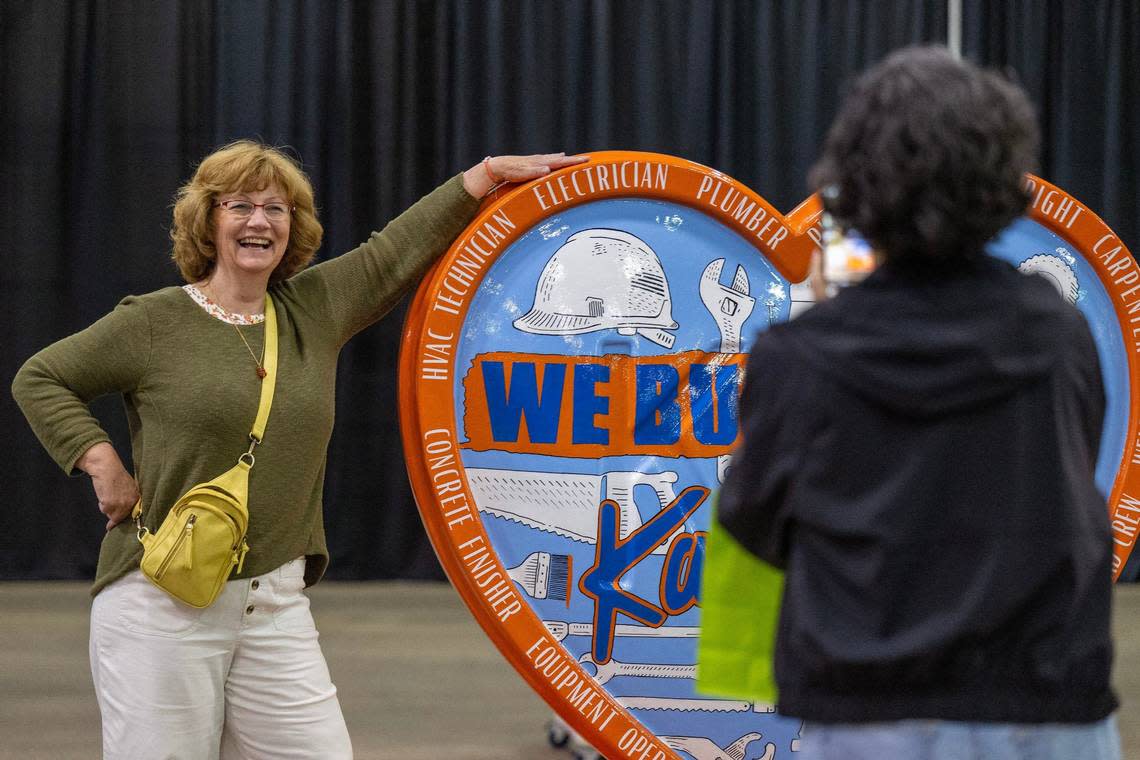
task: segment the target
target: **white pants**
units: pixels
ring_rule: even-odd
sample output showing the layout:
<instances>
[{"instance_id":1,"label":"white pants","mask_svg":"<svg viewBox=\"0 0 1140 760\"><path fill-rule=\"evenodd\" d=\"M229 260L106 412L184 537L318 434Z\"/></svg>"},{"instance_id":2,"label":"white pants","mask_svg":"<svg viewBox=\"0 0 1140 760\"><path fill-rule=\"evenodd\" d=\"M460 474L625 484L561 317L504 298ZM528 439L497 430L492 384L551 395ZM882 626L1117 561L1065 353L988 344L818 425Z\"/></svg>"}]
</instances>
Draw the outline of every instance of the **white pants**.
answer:
<instances>
[{"instance_id":1,"label":"white pants","mask_svg":"<svg viewBox=\"0 0 1140 760\"><path fill-rule=\"evenodd\" d=\"M137 570L103 589L92 602L89 660L102 716L104 760L207 760L247 758L351 759L351 744L303 589L305 561L302 557L257 578L229 582L213 605L201 611L179 602L154 586Z\"/></svg>"}]
</instances>

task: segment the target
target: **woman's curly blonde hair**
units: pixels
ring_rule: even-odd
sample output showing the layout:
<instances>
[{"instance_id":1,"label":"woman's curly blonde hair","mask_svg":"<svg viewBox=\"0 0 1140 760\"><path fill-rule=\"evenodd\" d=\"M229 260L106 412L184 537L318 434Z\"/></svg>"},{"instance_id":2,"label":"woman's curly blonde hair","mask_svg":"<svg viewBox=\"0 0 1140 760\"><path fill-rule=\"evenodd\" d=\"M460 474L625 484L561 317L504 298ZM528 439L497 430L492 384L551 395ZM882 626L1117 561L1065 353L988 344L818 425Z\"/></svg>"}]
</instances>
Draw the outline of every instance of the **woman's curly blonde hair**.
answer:
<instances>
[{"instance_id":1,"label":"woman's curly blonde hair","mask_svg":"<svg viewBox=\"0 0 1140 760\"><path fill-rule=\"evenodd\" d=\"M201 161L189 182L179 189L173 209L173 223L170 233L173 244L172 257L186 282L195 283L207 277L217 264L212 209L218 196L225 193L258 191L277 184L293 208L289 241L284 256L271 275L270 282L281 281L301 270L311 261L322 239L323 228L317 218L312 187L309 180L296 161L276 148L248 140L239 140L216 150Z\"/></svg>"}]
</instances>

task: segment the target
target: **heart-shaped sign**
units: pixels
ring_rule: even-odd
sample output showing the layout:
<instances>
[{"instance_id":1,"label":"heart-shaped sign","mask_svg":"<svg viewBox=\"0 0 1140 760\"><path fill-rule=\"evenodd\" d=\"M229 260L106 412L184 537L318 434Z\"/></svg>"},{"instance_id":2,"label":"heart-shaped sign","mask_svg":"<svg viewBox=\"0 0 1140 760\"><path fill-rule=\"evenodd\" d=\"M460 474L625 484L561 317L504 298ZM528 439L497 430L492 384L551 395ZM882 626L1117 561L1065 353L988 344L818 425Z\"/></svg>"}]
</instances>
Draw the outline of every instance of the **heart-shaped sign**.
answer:
<instances>
[{"instance_id":1,"label":"heart-shaped sign","mask_svg":"<svg viewBox=\"0 0 1140 760\"><path fill-rule=\"evenodd\" d=\"M737 401L744 359L756 334L814 302L805 278L818 242L819 201L813 196L785 217L752 190L714 170L676 157L634 152L597 152L585 163L495 194L422 284L409 311L400 359L400 414L405 453L416 501L442 566L477 620L512 665L564 720L608 758L780 758L797 751L799 723L777 715L770 705L707 697L694 691L700 579L711 492L724 476L737 435ZM1109 399L1097 482L1111 499L1118 576L1131 551L1140 517L1140 483L1129 469L1140 460L1133 392L1140 377L1140 271L1124 246L1094 214L1052 185L1030 176L1031 211L993 244L993 253L1054 282L1093 324Z\"/></svg>"}]
</instances>

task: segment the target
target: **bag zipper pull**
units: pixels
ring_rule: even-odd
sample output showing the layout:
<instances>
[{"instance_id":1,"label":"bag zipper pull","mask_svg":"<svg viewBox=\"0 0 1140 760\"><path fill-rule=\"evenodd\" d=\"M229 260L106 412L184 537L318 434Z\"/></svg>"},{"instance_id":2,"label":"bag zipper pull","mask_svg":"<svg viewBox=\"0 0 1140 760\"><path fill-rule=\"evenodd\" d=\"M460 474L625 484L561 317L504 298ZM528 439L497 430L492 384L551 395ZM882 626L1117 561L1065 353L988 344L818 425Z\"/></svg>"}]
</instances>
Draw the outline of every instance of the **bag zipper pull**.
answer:
<instances>
[{"instance_id":1,"label":"bag zipper pull","mask_svg":"<svg viewBox=\"0 0 1140 760\"><path fill-rule=\"evenodd\" d=\"M186 545L185 550L187 561L186 566L188 570L192 570L193 564L192 536L197 518L197 514L191 514L188 519L185 529L184 528Z\"/></svg>"},{"instance_id":2,"label":"bag zipper pull","mask_svg":"<svg viewBox=\"0 0 1140 760\"><path fill-rule=\"evenodd\" d=\"M243 539L239 555L237 559L237 567L235 572L239 574L241 573L244 563L245 557L249 550L249 544Z\"/></svg>"}]
</instances>

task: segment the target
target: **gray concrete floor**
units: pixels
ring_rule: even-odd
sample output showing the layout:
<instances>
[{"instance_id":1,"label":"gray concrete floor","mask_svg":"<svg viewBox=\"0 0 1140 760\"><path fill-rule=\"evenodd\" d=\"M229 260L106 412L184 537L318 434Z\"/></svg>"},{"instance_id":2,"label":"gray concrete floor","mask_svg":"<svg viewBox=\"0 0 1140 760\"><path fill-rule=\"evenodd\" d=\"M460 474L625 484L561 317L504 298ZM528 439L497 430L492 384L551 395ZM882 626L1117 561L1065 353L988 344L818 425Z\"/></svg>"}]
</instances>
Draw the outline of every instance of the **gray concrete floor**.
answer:
<instances>
[{"instance_id":1,"label":"gray concrete floor","mask_svg":"<svg viewBox=\"0 0 1140 760\"><path fill-rule=\"evenodd\" d=\"M540 760L569 757L547 746L544 726L551 712L524 684L490 644L450 587L442 584L382 583L323 583L311 591L318 627L359 759ZM89 604L85 583L0 583L0 757L28 760L77 760L99 757L99 718L87 664L87 612ZM1140 758L1140 586L1127 586L1116 591L1117 659L1114 681L1123 704L1119 715L1125 758Z\"/></svg>"}]
</instances>

